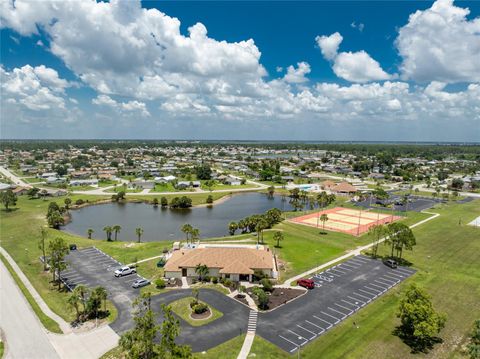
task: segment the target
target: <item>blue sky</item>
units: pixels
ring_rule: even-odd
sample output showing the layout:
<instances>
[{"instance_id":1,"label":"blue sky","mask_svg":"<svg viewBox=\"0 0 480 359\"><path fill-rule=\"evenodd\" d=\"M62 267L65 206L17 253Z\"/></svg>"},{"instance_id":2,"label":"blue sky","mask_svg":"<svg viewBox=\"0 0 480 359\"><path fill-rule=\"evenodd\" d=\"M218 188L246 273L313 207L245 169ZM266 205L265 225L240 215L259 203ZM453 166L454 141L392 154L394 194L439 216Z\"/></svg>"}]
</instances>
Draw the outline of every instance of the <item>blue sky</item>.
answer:
<instances>
[{"instance_id":1,"label":"blue sky","mask_svg":"<svg viewBox=\"0 0 480 359\"><path fill-rule=\"evenodd\" d=\"M440 0L436 2L401 1L231 2L182 1L150 2L123 1L99 4L93 1L75 2L70 6L53 6L47 1L40 2L17 0L15 4L4 2L1 14L2 138L151 138L289 140L382 140L475 141L480 138L480 2Z\"/></svg>"}]
</instances>

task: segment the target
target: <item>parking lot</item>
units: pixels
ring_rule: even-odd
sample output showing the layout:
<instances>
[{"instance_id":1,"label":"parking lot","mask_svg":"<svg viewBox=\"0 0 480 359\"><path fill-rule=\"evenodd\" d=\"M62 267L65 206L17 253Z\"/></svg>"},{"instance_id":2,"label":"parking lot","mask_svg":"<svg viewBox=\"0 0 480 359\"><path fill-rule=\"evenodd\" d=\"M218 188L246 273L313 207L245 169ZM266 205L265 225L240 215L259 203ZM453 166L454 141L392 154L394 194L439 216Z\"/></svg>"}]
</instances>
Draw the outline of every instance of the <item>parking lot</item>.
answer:
<instances>
[{"instance_id":1,"label":"parking lot","mask_svg":"<svg viewBox=\"0 0 480 359\"><path fill-rule=\"evenodd\" d=\"M379 260L374 260L368 257L360 255L315 275L311 278L315 281L315 289L309 291L309 293L271 312L260 314L257 330L259 335L286 351L291 353L315 339L383 294L388 290L413 274L414 270L402 267L392 269L386 266Z\"/></svg>"},{"instance_id":2,"label":"parking lot","mask_svg":"<svg viewBox=\"0 0 480 359\"><path fill-rule=\"evenodd\" d=\"M402 201L402 196L390 193L389 201L392 201L394 204L394 211L400 212L404 212L405 210L419 212L431 208L437 204L445 202L443 199L435 198L430 198L413 195L409 196L409 202L407 206L399 203ZM391 208L375 205L375 199L370 200L369 197L363 201L354 203L358 206L366 208L378 209L387 211L391 211L393 209Z\"/></svg>"}]
</instances>

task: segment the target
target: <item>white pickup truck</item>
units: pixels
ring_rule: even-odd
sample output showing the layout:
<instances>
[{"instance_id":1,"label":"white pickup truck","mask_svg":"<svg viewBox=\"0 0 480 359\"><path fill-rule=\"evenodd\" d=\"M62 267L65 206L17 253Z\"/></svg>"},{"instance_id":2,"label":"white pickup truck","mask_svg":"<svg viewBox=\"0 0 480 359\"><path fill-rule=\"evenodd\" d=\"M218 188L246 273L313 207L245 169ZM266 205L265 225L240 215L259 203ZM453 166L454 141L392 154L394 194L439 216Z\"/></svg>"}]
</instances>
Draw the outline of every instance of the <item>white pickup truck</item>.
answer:
<instances>
[{"instance_id":1,"label":"white pickup truck","mask_svg":"<svg viewBox=\"0 0 480 359\"><path fill-rule=\"evenodd\" d=\"M136 273L136 269L127 266L123 266L114 271L115 278L116 277L120 277L131 274Z\"/></svg>"}]
</instances>

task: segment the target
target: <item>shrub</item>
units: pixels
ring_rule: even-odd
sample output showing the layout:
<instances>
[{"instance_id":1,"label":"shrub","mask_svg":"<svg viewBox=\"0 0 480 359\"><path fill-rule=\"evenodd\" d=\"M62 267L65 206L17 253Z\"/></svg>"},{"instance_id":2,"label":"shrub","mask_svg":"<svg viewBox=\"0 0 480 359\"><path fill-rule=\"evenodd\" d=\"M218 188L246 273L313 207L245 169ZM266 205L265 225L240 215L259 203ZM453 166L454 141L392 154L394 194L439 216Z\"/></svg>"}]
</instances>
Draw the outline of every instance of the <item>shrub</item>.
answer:
<instances>
[{"instance_id":1,"label":"shrub","mask_svg":"<svg viewBox=\"0 0 480 359\"><path fill-rule=\"evenodd\" d=\"M197 314L201 314L206 312L208 309L208 308L207 304L203 303L198 303L193 307L193 311Z\"/></svg>"},{"instance_id":2,"label":"shrub","mask_svg":"<svg viewBox=\"0 0 480 359\"><path fill-rule=\"evenodd\" d=\"M244 293L246 291L246 287L242 285L241 284L238 288L238 292L240 293Z\"/></svg>"},{"instance_id":3,"label":"shrub","mask_svg":"<svg viewBox=\"0 0 480 359\"><path fill-rule=\"evenodd\" d=\"M265 278L264 277L261 281L262 286L265 291L271 292L273 291L273 287L272 283L269 279Z\"/></svg>"},{"instance_id":4,"label":"shrub","mask_svg":"<svg viewBox=\"0 0 480 359\"><path fill-rule=\"evenodd\" d=\"M207 275L207 277L206 275L203 279L203 282L208 283L210 282L211 278L211 277Z\"/></svg>"},{"instance_id":5,"label":"shrub","mask_svg":"<svg viewBox=\"0 0 480 359\"><path fill-rule=\"evenodd\" d=\"M252 292L255 296L259 297L258 296L260 292L264 292L263 289L257 286L255 286L252 288Z\"/></svg>"},{"instance_id":6,"label":"shrub","mask_svg":"<svg viewBox=\"0 0 480 359\"><path fill-rule=\"evenodd\" d=\"M155 280L155 284L158 289L162 289L166 287L166 285L165 281L161 278Z\"/></svg>"},{"instance_id":7,"label":"shrub","mask_svg":"<svg viewBox=\"0 0 480 359\"><path fill-rule=\"evenodd\" d=\"M84 204L84 200L82 199L77 199L75 203L76 205L80 205Z\"/></svg>"},{"instance_id":8,"label":"shrub","mask_svg":"<svg viewBox=\"0 0 480 359\"><path fill-rule=\"evenodd\" d=\"M194 308L198 303L199 302L195 299L191 299L193 300L190 302L190 308L193 309L194 309Z\"/></svg>"},{"instance_id":9,"label":"shrub","mask_svg":"<svg viewBox=\"0 0 480 359\"><path fill-rule=\"evenodd\" d=\"M212 204L213 202L213 197L210 195L209 195L206 200L207 205L208 204Z\"/></svg>"},{"instance_id":10,"label":"shrub","mask_svg":"<svg viewBox=\"0 0 480 359\"><path fill-rule=\"evenodd\" d=\"M213 284L217 284L218 282L218 278L214 276L210 278L212 279L211 280Z\"/></svg>"},{"instance_id":11,"label":"shrub","mask_svg":"<svg viewBox=\"0 0 480 359\"><path fill-rule=\"evenodd\" d=\"M231 287L233 283L232 282L230 279L224 279L223 284L225 285L223 286L230 287Z\"/></svg>"},{"instance_id":12,"label":"shrub","mask_svg":"<svg viewBox=\"0 0 480 359\"><path fill-rule=\"evenodd\" d=\"M167 254L169 250L168 249L168 248L164 247L162 251L162 253L166 254L166 252Z\"/></svg>"}]
</instances>

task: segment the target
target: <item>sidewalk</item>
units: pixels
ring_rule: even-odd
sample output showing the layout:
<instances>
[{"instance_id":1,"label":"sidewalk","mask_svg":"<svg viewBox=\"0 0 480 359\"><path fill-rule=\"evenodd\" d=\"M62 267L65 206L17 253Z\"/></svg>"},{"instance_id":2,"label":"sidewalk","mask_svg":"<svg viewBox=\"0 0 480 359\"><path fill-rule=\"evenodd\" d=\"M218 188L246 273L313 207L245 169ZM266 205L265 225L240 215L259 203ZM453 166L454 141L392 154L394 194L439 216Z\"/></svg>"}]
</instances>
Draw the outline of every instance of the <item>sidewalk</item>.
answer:
<instances>
[{"instance_id":1,"label":"sidewalk","mask_svg":"<svg viewBox=\"0 0 480 359\"><path fill-rule=\"evenodd\" d=\"M4 249L0 246L0 252L7 260L19 277L41 309L45 314L58 323L64 334L57 334L48 332L38 320L38 328L47 334L48 339L60 358L71 359L97 359L105 353L118 345L119 337L117 333L113 331L109 325L104 325L84 333L75 333L66 321L51 310L38 293L16 263ZM15 353L10 353L15 357Z\"/></svg>"}]
</instances>

